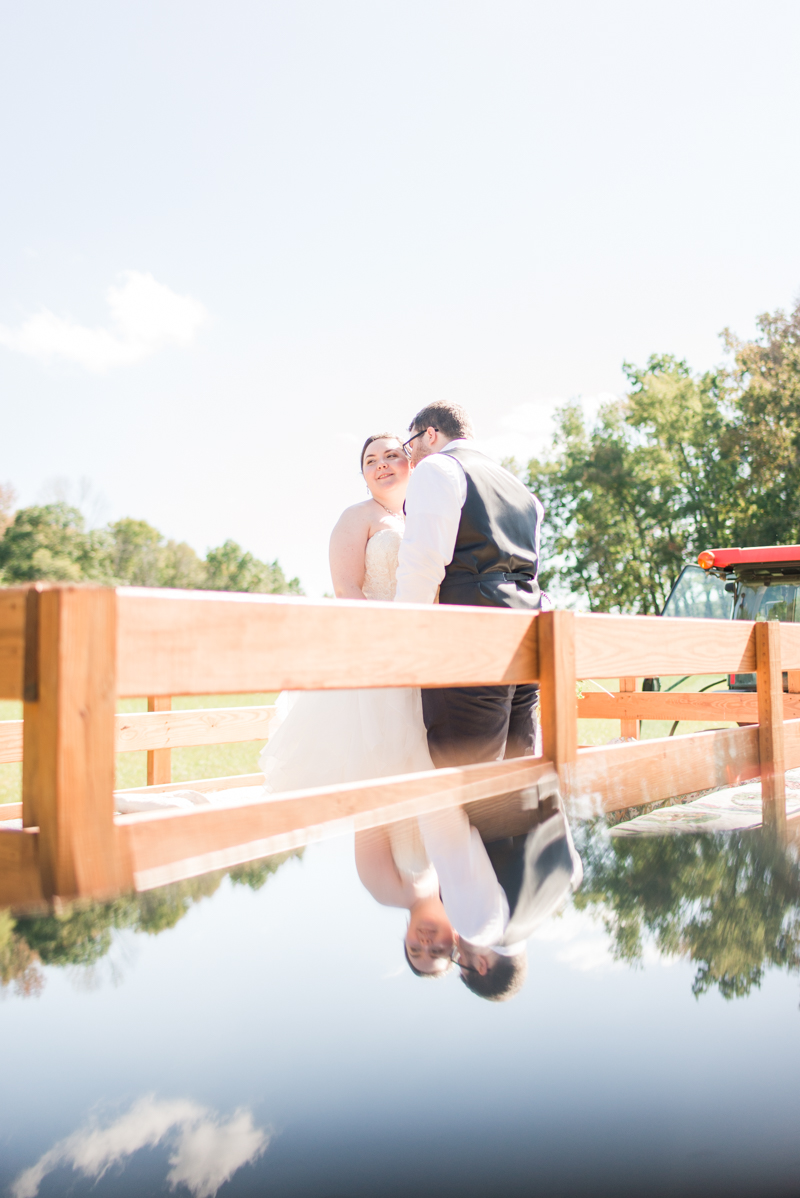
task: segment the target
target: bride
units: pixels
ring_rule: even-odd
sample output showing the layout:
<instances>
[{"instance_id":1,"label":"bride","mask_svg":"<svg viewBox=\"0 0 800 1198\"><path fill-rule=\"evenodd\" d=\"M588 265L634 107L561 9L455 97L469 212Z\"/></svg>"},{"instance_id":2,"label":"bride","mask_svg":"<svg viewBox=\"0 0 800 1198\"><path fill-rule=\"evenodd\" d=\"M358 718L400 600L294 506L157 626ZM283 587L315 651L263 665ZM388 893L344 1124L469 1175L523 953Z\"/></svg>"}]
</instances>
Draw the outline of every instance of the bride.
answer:
<instances>
[{"instance_id":1,"label":"bride","mask_svg":"<svg viewBox=\"0 0 800 1198\"><path fill-rule=\"evenodd\" d=\"M259 760L270 794L433 769L423 721L419 688L376 689L282 693L270 739ZM333 531L330 543L330 569L337 598L392 601L395 593L397 560L404 527L403 507L411 466L398 438L386 432L368 436L361 453L361 470L371 497L343 511Z\"/></svg>"},{"instance_id":2,"label":"bride","mask_svg":"<svg viewBox=\"0 0 800 1198\"><path fill-rule=\"evenodd\" d=\"M269 794L434 769L423 720L419 688L372 689L283 693L277 703L277 725L259 759ZM371 497L343 511L330 540L330 568L337 598L392 601L395 595L398 553L404 527L403 506L411 465L398 438L386 432L367 437L359 463ZM438 877L425 852L416 820L406 820L355 834L355 859L360 880L380 904L408 909L409 920L405 938L406 959L414 974L439 978L449 970L456 937L440 898Z\"/></svg>"}]
</instances>

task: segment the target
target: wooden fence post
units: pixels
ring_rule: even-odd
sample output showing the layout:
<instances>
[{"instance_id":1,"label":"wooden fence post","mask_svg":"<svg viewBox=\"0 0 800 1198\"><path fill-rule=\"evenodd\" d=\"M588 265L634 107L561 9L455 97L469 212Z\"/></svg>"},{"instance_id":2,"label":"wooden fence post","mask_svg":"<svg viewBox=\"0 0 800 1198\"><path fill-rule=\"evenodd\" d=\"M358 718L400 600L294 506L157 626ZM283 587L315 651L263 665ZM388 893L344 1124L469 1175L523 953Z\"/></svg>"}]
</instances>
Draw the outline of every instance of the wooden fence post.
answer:
<instances>
[{"instance_id":1,"label":"wooden fence post","mask_svg":"<svg viewBox=\"0 0 800 1198\"><path fill-rule=\"evenodd\" d=\"M542 726L543 756L554 763L564 786L566 785L570 765L577 760L577 707L575 653L575 617L572 611L550 611L537 616L539 659L540 696L540 715Z\"/></svg>"},{"instance_id":2,"label":"wooden fence post","mask_svg":"<svg viewBox=\"0 0 800 1198\"><path fill-rule=\"evenodd\" d=\"M639 719L630 720L624 719L620 721L620 736L639 739ZM619 679L619 688L621 693L631 693L636 691L636 677L624 677Z\"/></svg>"},{"instance_id":3,"label":"wooden fence post","mask_svg":"<svg viewBox=\"0 0 800 1198\"><path fill-rule=\"evenodd\" d=\"M113 812L115 747L116 595L114 589L89 586L59 585L31 590L31 639L26 648L25 709L23 732L23 820L39 824L39 854L43 892L49 897L100 896L115 893L131 884L118 854Z\"/></svg>"},{"instance_id":4,"label":"wooden fence post","mask_svg":"<svg viewBox=\"0 0 800 1198\"><path fill-rule=\"evenodd\" d=\"M762 794L762 823L776 832L779 837L784 837L786 829L783 692L781 661L781 627L778 621L760 621L755 624L759 734L759 748Z\"/></svg>"},{"instance_id":5,"label":"wooden fence post","mask_svg":"<svg viewBox=\"0 0 800 1198\"><path fill-rule=\"evenodd\" d=\"M171 748L151 750L147 751L147 786L160 785L171 783ZM172 700L170 696L150 696L147 700L147 712L163 712L171 710Z\"/></svg>"}]
</instances>

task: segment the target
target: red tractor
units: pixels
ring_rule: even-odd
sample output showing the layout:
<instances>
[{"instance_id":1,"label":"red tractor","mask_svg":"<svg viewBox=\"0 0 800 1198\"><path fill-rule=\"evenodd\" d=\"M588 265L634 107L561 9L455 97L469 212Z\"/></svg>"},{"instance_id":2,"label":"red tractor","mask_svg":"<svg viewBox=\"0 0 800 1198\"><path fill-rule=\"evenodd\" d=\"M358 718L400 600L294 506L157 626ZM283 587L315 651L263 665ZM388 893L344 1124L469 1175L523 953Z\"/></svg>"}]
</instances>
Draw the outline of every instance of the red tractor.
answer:
<instances>
[{"instance_id":1,"label":"red tractor","mask_svg":"<svg viewBox=\"0 0 800 1198\"><path fill-rule=\"evenodd\" d=\"M686 565L673 586L662 613L666 617L683 617L800 622L800 545L705 550L698 556L698 565ZM756 691L755 674L728 675L728 685L731 690ZM661 690L659 679L644 679L644 690ZM784 690L788 690L788 677L784 672Z\"/></svg>"}]
</instances>

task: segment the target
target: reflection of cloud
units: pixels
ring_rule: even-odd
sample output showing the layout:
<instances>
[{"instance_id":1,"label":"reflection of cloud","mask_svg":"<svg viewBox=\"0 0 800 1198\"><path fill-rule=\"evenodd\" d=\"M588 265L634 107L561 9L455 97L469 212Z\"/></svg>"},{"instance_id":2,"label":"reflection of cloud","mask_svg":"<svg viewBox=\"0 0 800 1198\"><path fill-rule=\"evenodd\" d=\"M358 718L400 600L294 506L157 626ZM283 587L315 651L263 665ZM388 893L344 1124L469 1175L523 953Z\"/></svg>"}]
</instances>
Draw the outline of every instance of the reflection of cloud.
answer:
<instances>
[{"instance_id":1,"label":"reflection of cloud","mask_svg":"<svg viewBox=\"0 0 800 1198\"><path fill-rule=\"evenodd\" d=\"M582 972L592 971L603 968L620 968L620 963L613 960L610 937L597 916L570 906L558 917L550 919L535 932L532 940L549 943L554 946L556 960L570 968Z\"/></svg>"},{"instance_id":2,"label":"reflection of cloud","mask_svg":"<svg viewBox=\"0 0 800 1198\"><path fill-rule=\"evenodd\" d=\"M630 968L631 964L669 966L676 962L676 958L662 953L651 938L645 939L642 948L642 955L635 963L614 959L612 939L603 922L608 910L600 904L595 909L582 911L572 906L567 907L560 916L553 917L537 929L530 939L554 946L556 960L571 969L581 972L614 969Z\"/></svg>"},{"instance_id":3,"label":"reflection of cloud","mask_svg":"<svg viewBox=\"0 0 800 1198\"><path fill-rule=\"evenodd\" d=\"M206 309L200 302L188 296L180 296L149 274L126 270L121 286L107 288L106 297L114 330L84 326L44 309L15 329L0 324L0 345L32 357L45 358L56 356L75 362L93 372L102 372L110 367L129 365L149 356L165 344L187 345L193 340L196 330L207 318Z\"/></svg>"},{"instance_id":4,"label":"reflection of cloud","mask_svg":"<svg viewBox=\"0 0 800 1198\"><path fill-rule=\"evenodd\" d=\"M174 1190L179 1184L187 1187L196 1198L213 1198L220 1186L240 1168L263 1154L269 1143L269 1134L253 1125L251 1113L246 1110L237 1111L226 1121L221 1121L214 1113L188 1100L160 1101L149 1095L139 1100L123 1115L106 1127L91 1126L76 1132L54 1145L36 1164L19 1174L10 1188L13 1198L36 1198L43 1179L60 1166L70 1166L87 1177L97 1180L111 1167L143 1148L154 1147L170 1136L176 1141L167 1178Z\"/></svg>"}]
</instances>

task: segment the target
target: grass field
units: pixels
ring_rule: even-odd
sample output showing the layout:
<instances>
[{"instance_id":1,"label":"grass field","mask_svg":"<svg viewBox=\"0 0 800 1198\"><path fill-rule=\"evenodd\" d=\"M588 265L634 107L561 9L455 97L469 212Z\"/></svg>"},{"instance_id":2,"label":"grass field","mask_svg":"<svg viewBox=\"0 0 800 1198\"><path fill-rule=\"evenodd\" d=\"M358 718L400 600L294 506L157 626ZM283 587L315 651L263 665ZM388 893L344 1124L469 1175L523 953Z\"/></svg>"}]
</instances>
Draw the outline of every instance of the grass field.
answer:
<instances>
[{"instance_id":1,"label":"grass field","mask_svg":"<svg viewBox=\"0 0 800 1198\"><path fill-rule=\"evenodd\" d=\"M227 776L257 772L258 758L264 742L260 741L174 749L172 755L172 772L174 782L189 782L199 778ZM173 709L211 708L274 703L275 694L177 697L173 701ZM116 787L121 789L146 785L146 752L117 754ZM580 720L578 728L579 743L585 745L602 745L620 736L620 721L600 720ZM0 764L0 803L21 801L21 763ZM715 676L696 676L681 682L678 678L661 679L663 689L678 681L678 690L699 690L715 680ZM669 735L672 724L667 721L648 721L642 723L641 736L646 739ZM21 719L22 705L16 702L0 702L0 720ZM716 723L682 722L674 734L683 735L706 728L735 725ZM121 700L118 705L119 712L146 711L146 699ZM600 685L611 691L617 690L618 679L599 679ZM590 683L585 683L585 690L597 689Z\"/></svg>"}]
</instances>

